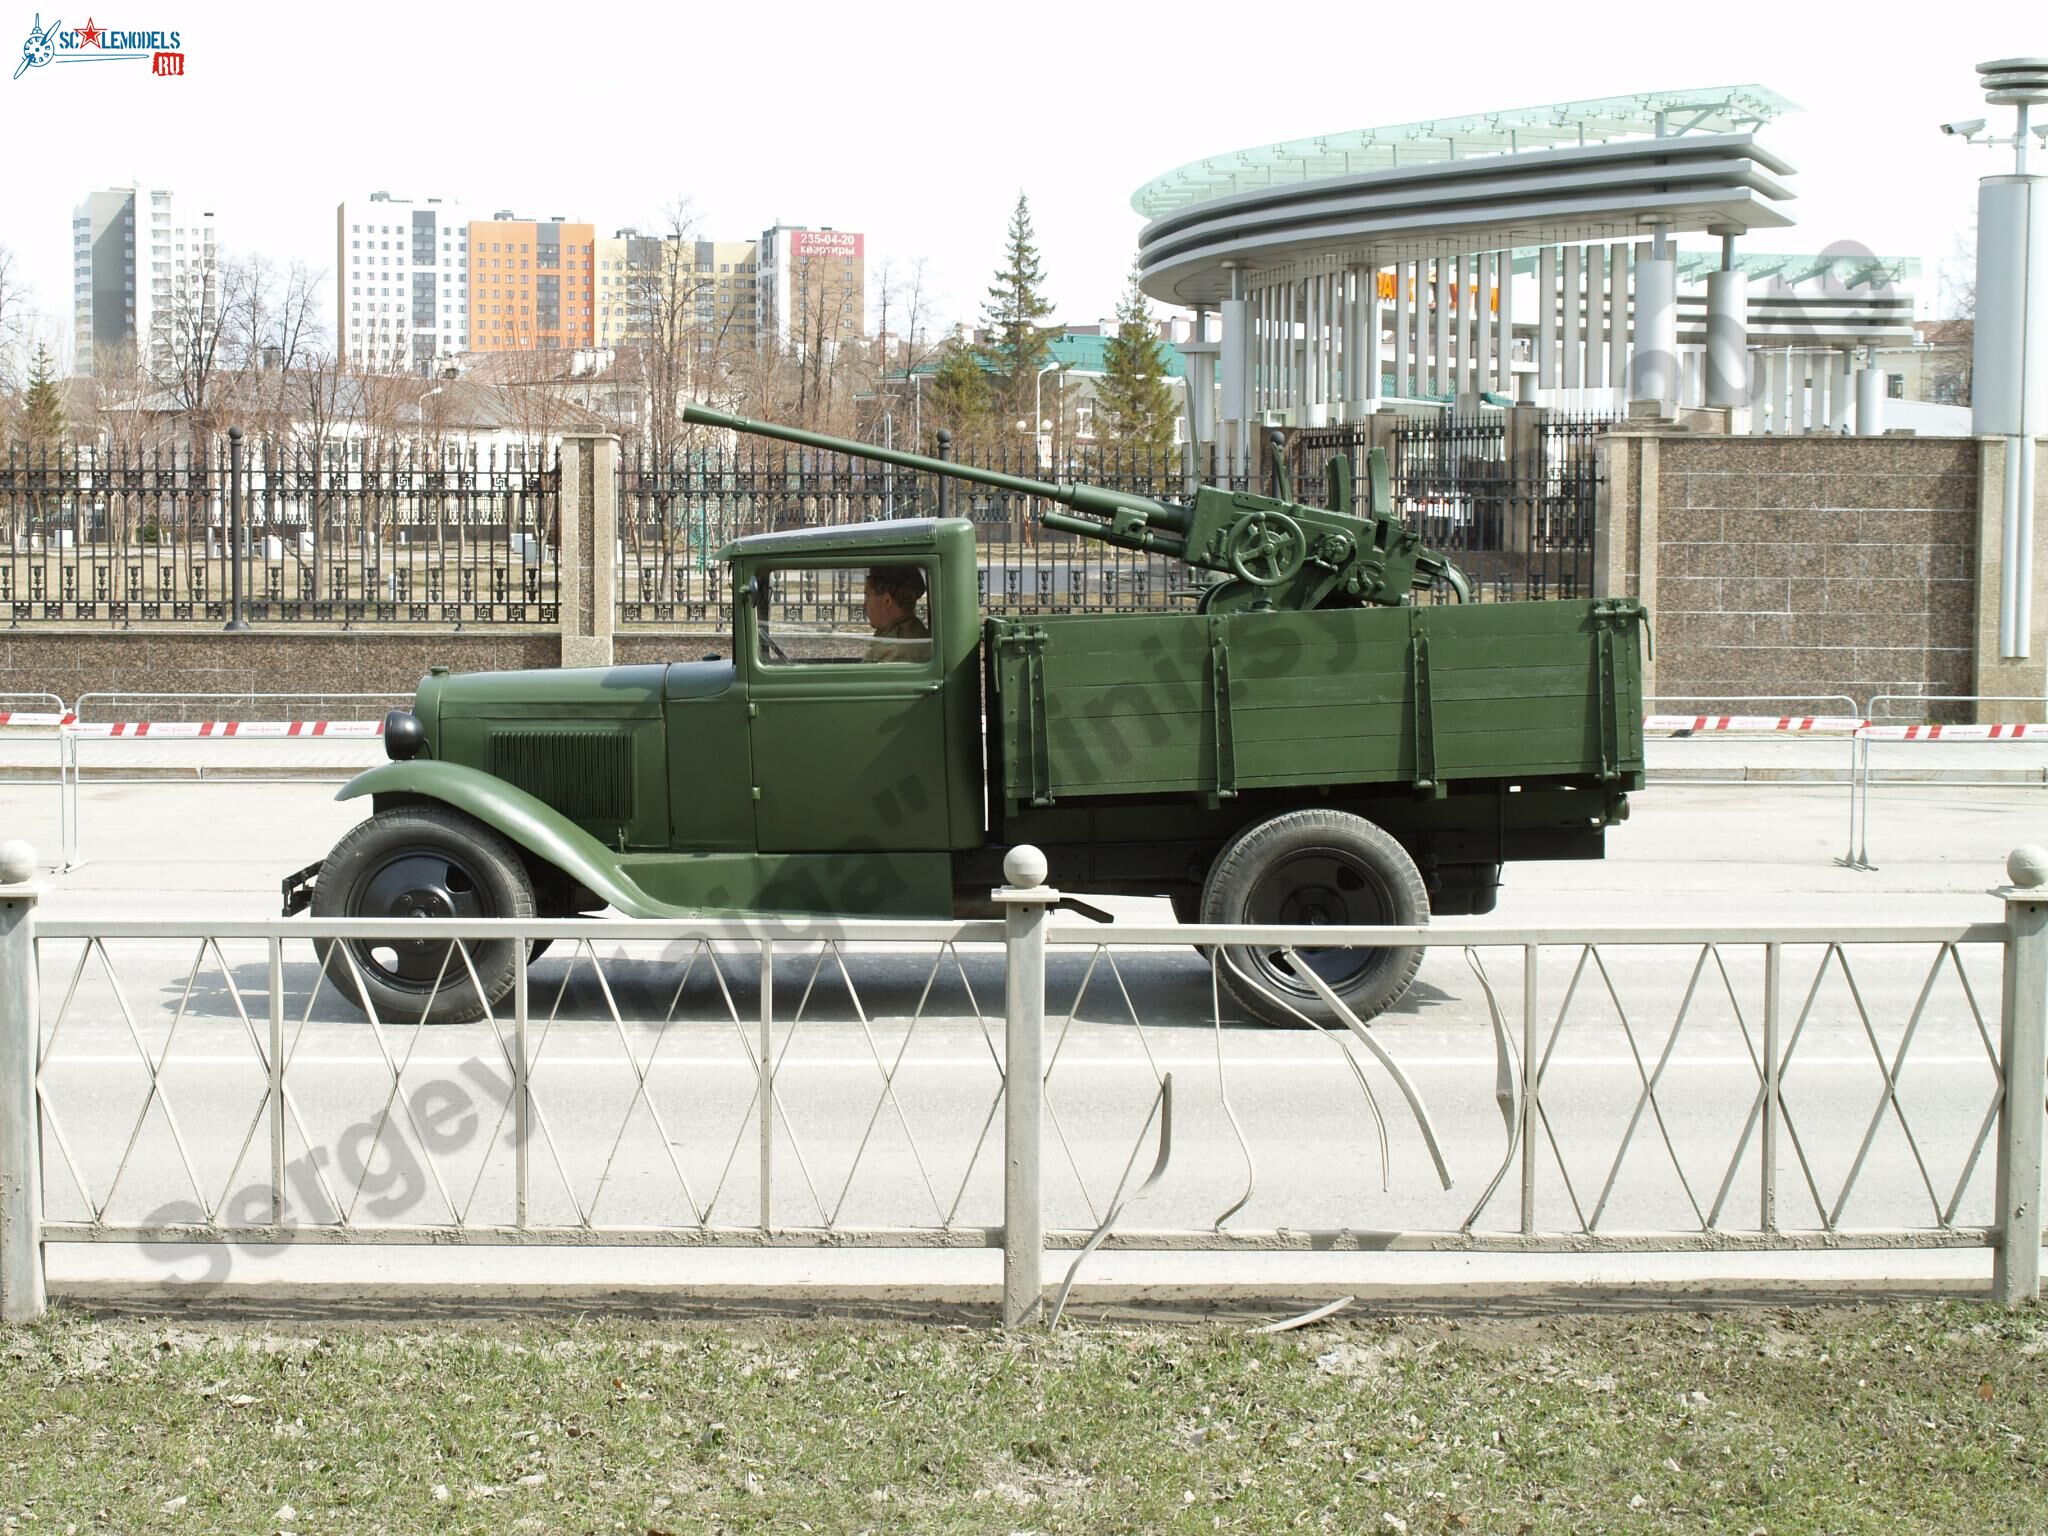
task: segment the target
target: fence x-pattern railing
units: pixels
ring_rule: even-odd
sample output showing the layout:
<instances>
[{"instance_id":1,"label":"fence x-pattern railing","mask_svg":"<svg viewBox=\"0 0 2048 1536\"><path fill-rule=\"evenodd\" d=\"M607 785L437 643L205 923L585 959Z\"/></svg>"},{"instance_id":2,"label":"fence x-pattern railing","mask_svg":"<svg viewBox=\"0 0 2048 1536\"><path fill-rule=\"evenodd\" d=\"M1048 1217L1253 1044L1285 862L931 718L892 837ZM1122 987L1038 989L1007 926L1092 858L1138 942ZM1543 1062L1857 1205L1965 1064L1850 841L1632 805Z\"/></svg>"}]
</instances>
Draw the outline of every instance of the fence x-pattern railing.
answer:
<instances>
[{"instance_id":1,"label":"fence x-pattern railing","mask_svg":"<svg viewBox=\"0 0 2048 1536\"><path fill-rule=\"evenodd\" d=\"M1047 927L1045 891L1012 892L1005 923L410 923L403 939L441 942L438 987L477 989L481 951L516 934L513 990L476 1025L423 1028L416 1018L362 1017L347 1002L355 943L392 941L374 922L30 921L29 903L2 889L0 1152L39 1171L31 1211L13 1184L4 1218L48 1242L144 1242L171 1264L308 1243L1003 1247L1012 1320L1038 1306L1045 1250L1346 1248L1523 1251L1989 1246L2007 1300L2038 1288L2048 899L2016 888L2004 923L1721 928L1318 930ZM1457 1030L1406 1017L1289 1033L1242 1028L1216 981L1252 945L1292 954L1331 941L1432 945L1426 972ZM41 1294L17 1240L7 1248L10 1316Z\"/></svg>"}]
</instances>

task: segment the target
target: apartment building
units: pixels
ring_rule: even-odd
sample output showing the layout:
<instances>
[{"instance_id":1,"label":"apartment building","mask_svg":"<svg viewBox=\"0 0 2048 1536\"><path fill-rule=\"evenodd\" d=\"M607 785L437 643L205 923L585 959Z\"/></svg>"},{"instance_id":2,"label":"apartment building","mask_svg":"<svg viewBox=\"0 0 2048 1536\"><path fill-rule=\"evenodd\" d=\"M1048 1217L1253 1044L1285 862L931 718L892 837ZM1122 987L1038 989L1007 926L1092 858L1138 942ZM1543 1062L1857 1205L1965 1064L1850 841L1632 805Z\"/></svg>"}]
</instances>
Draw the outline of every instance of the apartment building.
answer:
<instances>
[{"instance_id":1,"label":"apartment building","mask_svg":"<svg viewBox=\"0 0 2048 1536\"><path fill-rule=\"evenodd\" d=\"M596 241L596 344L603 349L640 341L649 334L653 319L654 297L666 267L665 250L668 243L658 237L641 235L635 228L625 228Z\"/></svg>"},{"instance_id":2,"label":"apartment building","mask_svg":"<svg viewBox=\"0 0 2048 1536\"><path fill-rule=\"evenodd\" d=\"M864 323L864 236L858 232L778 224L763 232L758 243L758 311L761 338L771 338L801 354L818 345L832 350L860 336Z\"/></svg>"},{"instance_id":3,"label":"apartment building","mask_svg":"<svg viewBox=\"0 0 2048 1536\"><path fill-rule=\"evenodd\" d=\"M438 363L466 349L468 330L468 215L457 202L436 198L412 200L377 191L364 199L343 201L337 211L337 272L335 337L340 358L358 367L431 373Z\"/></svg>"},{"instance_id":4,"label":"apartment building","mask_svg":"<svg viewBox=\"0 0 2048 1536\"><path fill-rule=\"evenodd\" d=\"M132 349L137 361L156 373L172 367L180 339L203 333L211 324L217 289L217 254L213 213L197 210L169 189L135 186L95 190L73 209L75 372L89 375L107 351Z\"/></svg>"},{"instance_id":5,"label":"apartment building","mask_svg":"<svg viewBox=\"0 0 2048 1536\"><path fill-rule=\"evenodd\" d=\"M701 346L709 348L723 344L754 345L759 333L755 242L696 241L646 237L628 229L597 243L598 346L617 346L657 335L671 305L681 326L698 332Z\"/></svg>"},{"instance_id":6,"label":"apartment building","mask_svg":"<svg viewBox=\"0 0 2048 1536\"><path fill-rule=\"evenodd\" d=\"M520 220L503 211L491 220L474 220L469 224L470 296L468 350L477 353L589 349L596 337L595 225L561 220Z\"/></svg>"}]
</instances>

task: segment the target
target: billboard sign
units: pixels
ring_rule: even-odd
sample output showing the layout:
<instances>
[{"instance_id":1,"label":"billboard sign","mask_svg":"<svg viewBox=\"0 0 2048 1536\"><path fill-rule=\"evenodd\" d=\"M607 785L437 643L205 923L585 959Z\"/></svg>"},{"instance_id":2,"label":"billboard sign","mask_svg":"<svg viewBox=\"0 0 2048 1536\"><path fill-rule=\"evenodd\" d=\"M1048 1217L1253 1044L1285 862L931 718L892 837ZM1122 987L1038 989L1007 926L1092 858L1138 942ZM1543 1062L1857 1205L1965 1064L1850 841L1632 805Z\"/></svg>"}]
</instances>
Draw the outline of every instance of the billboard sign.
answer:
<instances>
[{"instance_id":1,"label":"billboard sign","mask_svg":"<svg viewBox=\"0 0 2048 1536\"><path fill-rule=\"evenodd\" d=\"M855 232L832 230L792 231L790 235L790 251L793 259L832 257L858 259L863 257L864 235Z\"/></svg>"}]
</instances>

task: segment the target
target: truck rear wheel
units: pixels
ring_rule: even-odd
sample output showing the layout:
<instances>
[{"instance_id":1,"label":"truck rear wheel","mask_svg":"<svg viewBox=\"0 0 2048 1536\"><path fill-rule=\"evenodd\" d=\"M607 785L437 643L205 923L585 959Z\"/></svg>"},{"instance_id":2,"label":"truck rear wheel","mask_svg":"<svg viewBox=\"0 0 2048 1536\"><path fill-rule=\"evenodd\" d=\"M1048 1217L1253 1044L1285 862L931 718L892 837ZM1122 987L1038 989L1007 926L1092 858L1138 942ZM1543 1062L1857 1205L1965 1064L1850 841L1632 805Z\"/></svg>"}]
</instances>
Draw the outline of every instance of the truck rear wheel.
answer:
<instances>
[{"instance_id":1,"label":"truck rear wheel","mask_svg":"<svg viewBox=\"0 0 2048 1536\"><path fill-rule=\"evenodd\" d=\"M1212 923L1335 926L1422 926L1428 922L1429 906L1425 883L1410 856L1390 834L1359 816L1327 809L1306 809L1277 816L1245 830L1219 854L1203 889L1201 920ZM1234 998L1253 1015L1271 1024L1341 1026L1342 1021L1277 946L1232 946L1220 952L1220 977ZM1295 954L1360 1020L1368 1020L1399 1001L1421 966L1421 946L1395 948L1296 948Z\"/></svg>"},{"instance_id":2,"label":"truck rear wheel","mask_svg":"<svg viewBox=\"0 0 2048 1536\"><path fill-rule=\"evenodd\" d=\"M341 838L322 866L311 905L314 916L393 918L394 937L332 942L319 947L327 978L344 999L383 1022L449 1024L475 1021L510 992L515 980L514 940L468 942L469 967L449 942L398 937L409 918L531 917L536 912L532 885L515 847L498 833L470 816L440 805L408 805L375 814Z\"/></svg>"}]
</instances>

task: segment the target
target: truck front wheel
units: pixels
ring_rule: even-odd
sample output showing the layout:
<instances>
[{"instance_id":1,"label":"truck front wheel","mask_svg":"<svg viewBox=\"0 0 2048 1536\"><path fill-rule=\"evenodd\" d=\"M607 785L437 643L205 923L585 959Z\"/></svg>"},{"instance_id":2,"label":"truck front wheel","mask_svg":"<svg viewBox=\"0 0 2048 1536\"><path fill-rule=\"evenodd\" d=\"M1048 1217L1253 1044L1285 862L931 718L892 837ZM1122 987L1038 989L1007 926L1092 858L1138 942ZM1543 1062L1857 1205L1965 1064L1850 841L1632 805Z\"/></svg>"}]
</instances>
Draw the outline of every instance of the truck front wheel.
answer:
<instances>
[{"instance_id":1,"label":"truck front wheel","mask_svg":"<svg viewBox=\"0 0 2048 1536\"><path fill-rule=\"evenodd\" d=\"M344 999L385 1023L455 1024L477 1020L511 990L515 977L514 940L468 941L469 965L447 941L402 937L410 919L532 917L535 911L533 887L514 845L483 823L450 808L432 804L404 806L376 813L340 839L322 866L311 905L314 916L393 919L391 937L331 942L319 946L326 976Z\"/></svg>"},{"instance_id":2,"label":"truck front wheel","mask_svg":"<svg viewBox=\"0 0 2048 1536\"><path fill-rule=\"evenodd\" d=\"M1285 926L1423 926L1430 908L1423 878L1404 848L1387 832L1359 816L1327 809L1306 809L1281 815L1248 828L1220 852L1204 887L1201 915L1204 922ZM1277 945L1226 947L1217 958L1222 979L1232 996L1253 1015L1272 1024L1342 1026L1342 1021ZM1414 978L1423 957L1421 946L1354 948L1296 946L1294 955L1361 1020L1367 1020L1397 1003Z\"/></svg>"}]
</instances>

